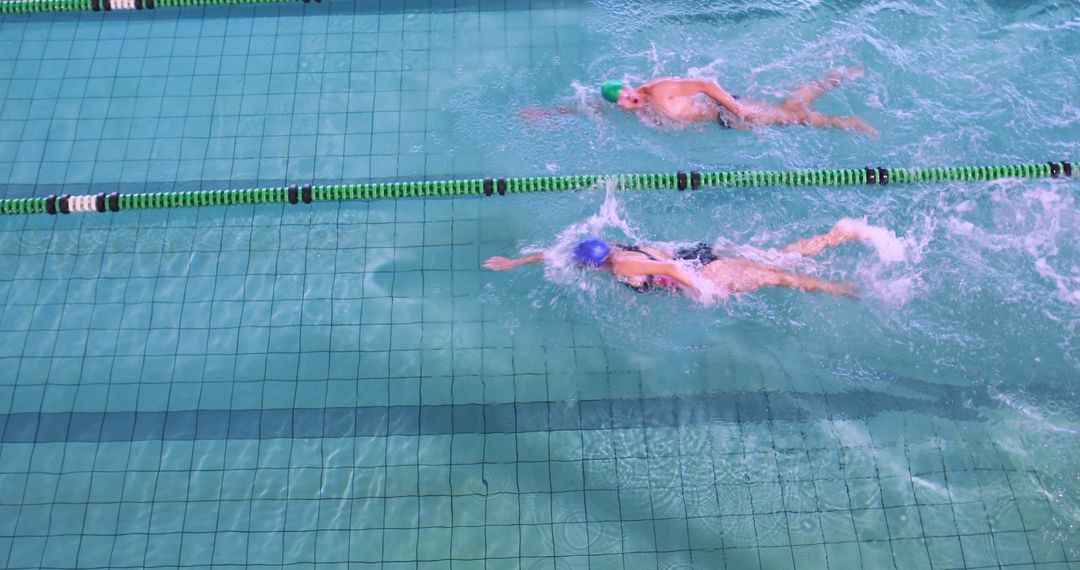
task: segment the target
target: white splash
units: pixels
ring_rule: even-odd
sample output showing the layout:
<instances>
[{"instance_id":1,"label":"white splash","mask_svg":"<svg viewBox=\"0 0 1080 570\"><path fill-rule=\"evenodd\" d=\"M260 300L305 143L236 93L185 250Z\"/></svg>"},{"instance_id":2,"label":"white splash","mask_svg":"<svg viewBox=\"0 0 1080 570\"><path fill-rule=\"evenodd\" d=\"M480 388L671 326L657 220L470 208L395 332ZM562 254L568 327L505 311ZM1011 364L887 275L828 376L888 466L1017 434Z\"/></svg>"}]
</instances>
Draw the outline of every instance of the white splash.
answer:
<instances>
[{"instance_id":1,"label":"white splash","mask_svg":"<svg viewBox=\"0 0 1080 570\"><path fill-rule=\"evenodd\" d=\"M926 286L922 261L932 239L937 225L933 215L926 214L908 227L903 237L898 237L893 230L868 224L864 219L842 219L838 225L852 232L874 249L876 256L858 262L856 270L857 280L865 297L877 299L893 307L904 306L925 290Z\"/></svg>"},{"instance_id":2,"label":"white splash","mask_svg":"<svg viewBox=\"0 0 1080 570\"><path fill-rule=\"evenodd\" d=\"M727 63L727 59L721 57L716 59L709 63L701 67L689 67L687 70L687 77L698 79L707 79L716 80L716 69L726 65Z\"/></svg>"},{"instance_id":3,"label":"white splash","mask_svg":"<svg viewBox=\"0 0 1080 570\"><path fill-rule=\"evenodd\" d=\"M615 191L618 182L617 178L608 178L601 182L605 190L605 197L598 211L582 221L569 226L557 235L554 245L544 250L532 250L531 252L543 251L545 255L544 271L547 279L558 284L573 284L587 290L593 290L595 280L582 279L582 269L572 260L572 248L580 241L589 237L598 237L603 238L613 230L618 232L629 241L638 241L637 233L623 215L619 201L615 198Z\"/></svg>"},{"instance_id":4,"label":"white splash","mask_svg":"<svg viewBox=\"0 0 1080 570\"><path fill-rule=\"evenodd\" d=\"M888 265L907 261L906 249L903 242L899 240L894 232L885 228L870 225L865 219L842 218L836 225L837 228L857 236L862 240L868 242L875 250L881 262Z\"/></svg>"}]
</instances>

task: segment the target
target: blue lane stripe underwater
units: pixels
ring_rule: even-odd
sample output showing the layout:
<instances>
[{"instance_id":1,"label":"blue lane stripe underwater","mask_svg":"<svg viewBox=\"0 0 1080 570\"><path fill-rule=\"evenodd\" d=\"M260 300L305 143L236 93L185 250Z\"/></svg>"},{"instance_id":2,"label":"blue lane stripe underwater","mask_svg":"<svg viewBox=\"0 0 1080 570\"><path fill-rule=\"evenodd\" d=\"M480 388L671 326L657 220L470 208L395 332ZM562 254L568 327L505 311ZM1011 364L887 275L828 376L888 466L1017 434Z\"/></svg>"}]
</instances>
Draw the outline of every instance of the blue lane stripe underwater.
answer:
<instances>
[{"instance_id":1,"label":"blue lane stripe underwater","mask_svg":"<svg viewBox=\"0 0 1080 570\"><path fill-rule=\"evenodd\" d=\"M561 402L403 406L333 407L254 410L189 410L185 411L22 413L0 415L3 443L113 442L162 440L173 441L329 437L445 435L467 433L520 433L565 430L621 429L649 427L675 427L723 422L805 421L872 417L890 411L919 411L943 417L976 420L980 410L1001 405L987 396L959 388L926 400L884 395L867 391L824 394L777 392L746 392L698 397L586 400L571 405ZM973 407L963 406L961 402L974 403Z\"/></svg>"}]
</instances>

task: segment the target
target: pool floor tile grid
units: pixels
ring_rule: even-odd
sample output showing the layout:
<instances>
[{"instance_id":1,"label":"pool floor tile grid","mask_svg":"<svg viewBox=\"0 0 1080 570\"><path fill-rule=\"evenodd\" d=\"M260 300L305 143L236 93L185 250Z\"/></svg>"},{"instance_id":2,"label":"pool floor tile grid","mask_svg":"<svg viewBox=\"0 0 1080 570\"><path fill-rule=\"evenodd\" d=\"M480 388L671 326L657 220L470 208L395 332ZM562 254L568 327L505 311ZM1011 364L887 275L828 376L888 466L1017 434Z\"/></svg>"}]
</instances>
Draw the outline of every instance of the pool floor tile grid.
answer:
<instances>
[{"instance_id":1,"label":"pool floor tile grid","mask_svg":"<svg viewBox=\"0 0 1080 570\"><path fill-rule=\"evenodd\" d=\"M663 370L666 360L641 359L614 347L590 318L539 312L509 335L488 286L517 287L515 281L487 280L476 269L494 210L469 199L282 207L278 206L130 213L102 217L10 219L0 231L6 303L0 315L0 390L9 403L0 414L273 409L511 403L672 396L719 390L747 401L762 393L791 393L800 404L776 399L771 404L782 419L801 419L827 389L817 379L795 378L768 357L732 363L710 351L678 356L680 366L692 362L702 374L700 383L670 383L662 377L646 379L650 370ZM910 399L853 392L832 399L848 416L925 405ZM983 404L987 398L897 377L892 383L922 392L933 388L946 399L961 396Z\"/></svg>"},{"instance_id":2,"label":"pool floor tile grid","mask_svg":"<svg viewBox=\"0 0 1080 570\"><path fill-rule=\"evenodd\" d=\"M350 404L448 404L450 389L456 389L456 402L515 401L514 381L483 384L482 378L518 378L524 392L535 392L547 373L559 375L567 396L572 395L568 379L574 374L610 375L601 338L581 325L561 323L571 338L583 338L583 347L527 332L513 338L485 325L480 276L475 272L478 235L476 201L406 204L395 215L396 205L325 205L283 222L281 207L246 211L246 219L230 209L129 214L143 222L132 228L129 217L14 221L0 235L4 247L6 304L0 317L0 333L5 341L0 385L15 391L6 413L96 411L127 401L127 411L185 410L194 407L285 408L328 405L326 399L346 395ZM569 365L544 362L554 354L571 357ZM295 401L293 387L300 381L311 382ZM540 341L512 361L513 350ZM227 399L233 382L246 384L233 391L234 404ZM354 390L358 379L377 389ZM636 377L629 377L630 392L639 393ZM613 370L628 375L632 368Z\"/></svg>"},{"instance_id":3,"label":"pool floor tile grid","mask_svg":"<svg viewBox=\"0 0 1080 570\"><path fill-rule=\"evenodd\" d=\"M482 280L472 269L477 263L475 201L410 204L395 215L396 205L325 205L298 217L282 216L281 208L259 209L257 216L229 209L128 214L115 218L18 220L0 234L5 250L7 304L0 315L0 334L5 338L0 386L11 403L2 413L133 411L156 412L202 409L323 407L336 400L357 405L401 405L535 401L581 397L636 396L642 388L632 361L616 366L596 331L581 323L554 323L561 328L543 334L529 329L511 337L485 324L492 317L481 307ZM582 373L597 379L579 390L575 378ZM133 217L142 220L137 227L126 225Z\"/></svg>"},{"instance_id":4,"label":"pool floor tile grid","mask_svg":"<svg viewBox=\"0 0 1080 570\"><path fill-rule=\"evenodd\" d=\"M852 421L798 426L807 432L821 430L834 448L777 450L773 445L790 427L767 421L650 428L404 437L198 440L110 443L2 444L0 509L7 511L0 535L12 538L7 567L94 567L232 564L479 562L496 565L667 567L680 561L698 567L967 568L1070 563L1061 545L1046 541L1042 530L1052 513L1047 497L1040 492L1036 474L1002 465L994 456L937 440L896 447L845 447ZM969 461L969 467L946 469L943 457L958 453ZM940 423L909 413L910 421Z\"/></svg>"},{"instance_id":5,"label":"pool floor tile grid","mask_svg":"<svg viewBox=\"0 0 1080 570\"><path fill-rule=\"evenodd\" d=\"M454 144L455 119L446 102L461 85L462 70L508 65L529 66L536 57L574 46L576 35L557 26L573 21L572 11L555 4L504 11L488 10L475 3L451 3L444 12L430 12L423 3L373 12L362 3L330 2L326 3L220 7L135 13L3 16L0 23L0 61L0 172L5 197L98 191L266 185L312 180L325 182L436 178L476 175L481 158L473 148Z\"/></svg>"},{"instance_id":6,"label":"pool floor tile grid","mask_svg":"<svg viewBox=\"0 0 1080 570\"><path fill-rule=\"evenodd\" d=\"M589 318L541 317L510 335L478 266L494 223L473 200L302 209L246 208L2 222L0 357L0 559L6 567L345 566L380 568L826 568L1076 568L1080 554L1053 534L1061 515L1038 471L1018 468L996 443L998 404L954 389L897 377L907 392L933 387L930 400L867 392L841 393L826 381L793 374L784 360L697 357L700 384L658 382L660 364L622 353ZM482 136L445 137L450 130L481 131L486 125L461 124L447 93L470 95L467 84L557 55L570 62L583 50L577 11L562 4L478 3L394 3L386 1L0 18L0 178L5 196L151 188L280 184L287 179L446 177L493 173L479 148ZM517 278L498 280L498 286L529 292Z\"/></svg>"},{"instance_id":7,"label":"pool floor tile grid","mask_svg":"<svg viewBox=\"0 0 1080 570\"><path fill-rule=\"evenodd\" d=\"M7 300L0 322L5 341L0 475L9 524L6 563L12 567L382 562L565 566L823 567L966 567L1075 562L1061 545L1046 539L1055 513L1035 472L1014 468L995 446L980 416L948 402L971 401L988 411L993 403L933 385L941 403L876 394L836 393L810 378L775 383L787 373L754 360L721 376L711 395L651 392L640 362L620 357L596 328L572 321L538 336L509 337L486 304L476 267L491 211L477 199L279 207L237 208L130 213L114 216L7 220L1 233ZM359 345L362 333L383 332L376 346ZM348 344L332 344L341 328L354 331ZM450 366L432 364L450 343ZM337 310L359 300L359 316ZM407 330L419 326L422 341L408 341ZM454 323L449 335L425 327ZM254 337L262 344L246 349L240 340ZM352 364L333 369L335 353ZM368 353L379 366L365 368Z\"/></svg>"}]
</instances>

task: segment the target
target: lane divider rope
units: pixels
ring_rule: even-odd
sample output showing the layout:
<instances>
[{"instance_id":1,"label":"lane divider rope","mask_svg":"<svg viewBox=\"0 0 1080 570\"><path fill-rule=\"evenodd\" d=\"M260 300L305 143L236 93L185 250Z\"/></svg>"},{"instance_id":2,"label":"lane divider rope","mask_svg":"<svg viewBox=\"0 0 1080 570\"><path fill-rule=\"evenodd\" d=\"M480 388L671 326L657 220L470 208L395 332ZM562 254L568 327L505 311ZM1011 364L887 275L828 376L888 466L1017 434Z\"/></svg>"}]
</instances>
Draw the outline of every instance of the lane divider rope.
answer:
<instances>
[{"instance_id":1,"label":"lane divider rope","mask_svg":"<svg viewBox=\"0 0 1080 570\"><path fill-rule=\"evenodd\" d=\"M267 188L148 193L101 193L89 195L50 195L46 197L0 199L0 215L59 214L94 212L103 213L142 209L286 203L294 205L319 201L334 201L481 195L485 196L543 192L584 190L606 181L612 181L619 190L698 190L702 188L748 188L814 186L880 186L900 184L985 181L1010 178L1073 178L1073 166L1069 161L988 166L921 168L898 168L870 167L839 170L680 172L665 174L636 174L601 176L576 176L474 179L327 185L306 184Z\"/></svg>"},{"instance_id":2,"label":"lane divider rope","mask_svg":"<svg viewBox=\"0 0 1080 570\"><path fill-rule=\"evenodd\" d=\"M93 11L151 10L157 8L190 7L220 5L277 3L294 2L299 0L0 0L0 14L21 14L51 12ZM312 0L302 0L305 3L310 3ZM323 0L313 0L317 4Z\"/></svg>"}]
</instances>

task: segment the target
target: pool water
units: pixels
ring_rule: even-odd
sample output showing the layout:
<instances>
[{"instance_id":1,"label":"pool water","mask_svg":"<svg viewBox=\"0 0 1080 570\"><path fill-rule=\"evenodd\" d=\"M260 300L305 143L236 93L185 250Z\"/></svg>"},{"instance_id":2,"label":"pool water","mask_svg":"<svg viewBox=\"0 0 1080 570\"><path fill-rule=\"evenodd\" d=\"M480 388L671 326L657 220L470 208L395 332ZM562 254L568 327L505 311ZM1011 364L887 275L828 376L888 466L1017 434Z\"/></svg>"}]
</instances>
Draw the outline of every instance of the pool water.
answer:
<instances>
[{"instance_id":1,"label":"pool water","mask_svg":"<svg viewBox=\"0 0 1080 570\"><path fill-rule=\"evenodd\" d=\"M809 188L567 194L139 211L108 215L5 217L0 226L0 567L27 568L317 565L394 568L1080 568L1078 457L1080 344L1080 212L1075 181L1010 181L844 189ZM756 2L532 2L337 2L0 17L0 196L263 186L291 183L724 169L966 165L1077 159L1077 11L1058 3ZM583 220L604 236L655 242L711 241L751 257L828 229L847 216L892 230L906 249L903 262L887 262L866 244L844 244L797 268L859 287L859 301L770 289L709 306L675 295L639 295L594 276L532 266L501 274L480 270L484 258L549 247ZM599 102L593 90L603 79L685 75L714 78L734 93L773 100L838 66L865 66L867 75L824 95L816 105L827 113L861 115L882 133L876 138L799 128L735 132L706 127L655 131ZM573 108L575 113L526 122L517 111L534 105Z\"/></svg>"}]
</instances>

